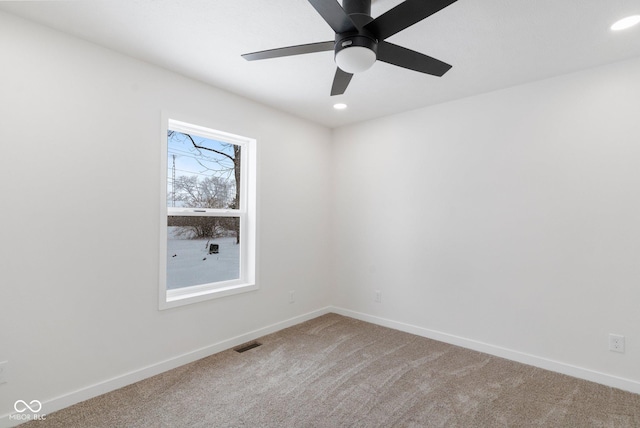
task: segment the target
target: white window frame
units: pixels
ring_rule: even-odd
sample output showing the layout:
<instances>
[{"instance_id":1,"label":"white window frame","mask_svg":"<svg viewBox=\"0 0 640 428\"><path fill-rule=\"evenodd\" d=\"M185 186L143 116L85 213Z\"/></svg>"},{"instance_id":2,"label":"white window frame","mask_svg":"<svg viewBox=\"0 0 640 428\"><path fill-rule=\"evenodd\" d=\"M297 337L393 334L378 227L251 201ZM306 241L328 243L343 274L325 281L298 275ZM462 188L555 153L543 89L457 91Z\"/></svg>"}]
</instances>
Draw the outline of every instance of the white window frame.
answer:
<instances>
[{"instance_id":1,"label":"white window frame","mask_svg":"<svg viewBox=\"0 0 640 428\"><path fill-rule=\"evenodd\" d=\"M161 186L159 281L159 306L160 310L251 291L259 289L256 280L256 205L257 167L256 140L240 136L184 121L173 119L174 116L163 112L161 143ZM167 206L168 130L176 131L241 146L242 155L241 164L240 203L238 209L198 209ZM167 290L167 221L170 214L188 216L238 217L240 221L240 274L238 279Z\"/></svg>"}]
</instances>

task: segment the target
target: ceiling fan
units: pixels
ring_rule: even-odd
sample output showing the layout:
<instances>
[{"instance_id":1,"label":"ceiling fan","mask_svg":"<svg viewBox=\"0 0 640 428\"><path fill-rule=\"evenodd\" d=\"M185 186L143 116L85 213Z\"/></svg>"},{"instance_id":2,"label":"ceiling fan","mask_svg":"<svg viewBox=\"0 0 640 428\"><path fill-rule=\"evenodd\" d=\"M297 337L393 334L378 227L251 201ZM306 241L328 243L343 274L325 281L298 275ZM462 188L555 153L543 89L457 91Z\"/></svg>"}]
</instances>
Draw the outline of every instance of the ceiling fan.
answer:
<instances>
[{"instance_id":1,"label":"ceiling fan","mask_svg":"<svg viewBox=\"0 0 640 428\"><path fill-rule=\"evenodd\" d=\"M335 32L335 39L331 41L292 46L245 54L241 56L250 61L326 51L334 50L337 67L331 90L331 96L340 95L345 92L354 73L365 71L373 65L377 60L408 69L436 76L443 76L452 66L434 58L385 41L389 37L443 9L458 0L407 0L376 18L371 17L371 0L342 0L342 7L337 0L308 0L316 10Z\"/></svg>"}]
</instances>

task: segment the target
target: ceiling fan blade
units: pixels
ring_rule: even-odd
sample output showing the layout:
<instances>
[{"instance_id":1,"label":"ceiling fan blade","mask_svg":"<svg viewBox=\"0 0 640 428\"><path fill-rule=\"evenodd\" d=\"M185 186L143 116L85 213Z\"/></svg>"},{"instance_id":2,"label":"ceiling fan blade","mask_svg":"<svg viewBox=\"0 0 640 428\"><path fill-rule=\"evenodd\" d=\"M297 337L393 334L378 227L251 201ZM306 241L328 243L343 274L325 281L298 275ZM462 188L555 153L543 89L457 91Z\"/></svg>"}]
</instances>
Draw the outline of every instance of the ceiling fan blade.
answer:
<instances>
[{"instance_id":1,"label":"ceiling fan blade","mask_svg":"<svg viewBox=\"0 0 640 428\"><path fill-rule=\"evenodd\" d=\"M342 7L336 0L309 0L309 2L336 33L342 33L355 30L356 26L349 16Z\"/></svg>"},{"instance_id":2,"label":"ceiling fan blade","mask_svg":"<svg viewBox=\"0 0 640 428\"><path fill-rule=\"evenodd\" d=\"M364 26L364 28L370 31L381 41L441 10L458 0L406 0Z\"/></svg>"},{"instance_id":3,"label":"ceiling fan blade","mask_svg":"<svg viewBox=\"0 0 640 428\"><path fill-rule=\"evenodd\" d=\"M250 53L244 54L241 56L249 61L297 55L310 53L334 50L335 42L333 41L325 41L327 42L322 42L300 45L286 47Z\"/></svg>"},{"instance_id":4,"label":"ceiling fan blade","mask_svg":"<svg viewBox=\"0 0 640 428\"><path fill-rule=\"evenodd\" d=\"M452 66L446 63L431 57L403 47L383 41L378 44L378 48L377 59L384 62L408 69L436 76L443 76Z\"/></svg>"},{"instance_id":5,"label":"ceiling fan blade","mask_svg":"<svg viewBox=\"0 0 640 428\"><path fill-rule=\"evenodd\" d=\"M331 96L339 95L343 94L346 90L348 86L353 75L345 72L339 68L337 68L334 78L331 91Z\"/></svg>"}]
</instances>

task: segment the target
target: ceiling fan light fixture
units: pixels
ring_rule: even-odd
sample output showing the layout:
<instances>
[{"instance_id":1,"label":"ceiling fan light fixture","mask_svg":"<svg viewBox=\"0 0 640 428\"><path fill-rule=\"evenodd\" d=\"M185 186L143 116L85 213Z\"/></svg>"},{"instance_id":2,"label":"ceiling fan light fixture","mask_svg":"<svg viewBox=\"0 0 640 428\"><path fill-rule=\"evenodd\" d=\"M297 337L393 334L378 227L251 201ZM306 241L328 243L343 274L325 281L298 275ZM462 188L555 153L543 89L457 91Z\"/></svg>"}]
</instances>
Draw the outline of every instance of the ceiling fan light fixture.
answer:
<instances>
[{"instance_id":1,"label":"ceiling fan light fixture","mask_svg":"<svg viewBox=\"0 0 640 428\"><path fill-rule=\"evenodd\" d=\"M391 65L439 77L443 76L452 66L442 61L418 52L387 42L386 39L434 14L456 2L458 0L405 0L376 18L371 17L371 0L307 0L335 33L334 41L310 43L260 51L241 55L248 61L291 56L334 50L334 60L337 65L330 93L331 97L344 94L353 76L372 67L378 59Z\"/></svg>"},{"instance_id":2,"label":"ceiling fan light fixture","mask_svg":"<svg viewBox=\"0 0 640 428\"><path fill-rule=\"evenodd\" d=\"M372 67L376 60L376 53L372 50L366 47L358 46L351 46L338 51L335 56L335 61L338 67L345 72L353 74L365 71Z\"/></svg>"},{"instance_id":3,"label":"ceiling fan light fixture","mask_svg":"<svg viewBox=\"0 0 640 428\"><path fill-rule=\"evenodd\" d=\"M611 26L611 30L616 31L618 31L626 29L631 27L639 23L640 23L640 15L632 15L634 16L629 16L620 20L616 22Z\"/></svg>"}]
</instances>

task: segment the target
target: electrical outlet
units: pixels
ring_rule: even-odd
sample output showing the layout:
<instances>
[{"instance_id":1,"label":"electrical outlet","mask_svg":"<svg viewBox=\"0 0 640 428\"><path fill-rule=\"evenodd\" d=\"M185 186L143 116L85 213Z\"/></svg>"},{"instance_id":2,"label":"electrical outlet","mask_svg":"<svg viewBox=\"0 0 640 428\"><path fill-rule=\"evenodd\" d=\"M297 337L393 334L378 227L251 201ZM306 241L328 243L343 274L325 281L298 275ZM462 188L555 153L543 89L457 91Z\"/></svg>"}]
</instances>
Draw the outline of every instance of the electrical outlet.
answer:
<instances>
[{"instance_id":1,"label":"electrical outlet","mask_svg":"<svg viewBox=\"0 0 640 428\"><path fill-rule=\"evenodd\" d=\"M375 292L374 301L378 303L381 303L381 290L376 290Z\"/></svg>"},{"instance_id":2,"label":"electrical outlet","mask_svg":"<svg viewBox=\"0 0 640 428\"><path fill-rule=\"evenodd\" d=\"M290 291L289 292L289 303L294 303L295 301L295 292L296 291L292 290Z\"/></svg>"},{"instance_id":3,"label":"electrical outlet","mask_svg":"<svg viewBox=\"0 0 640 428\"><path fill-rule=\"evenodd\" d=\"M0 384L6 383L7 381L7 375L8 365L8 361L2 361L4 362L0 362Z\"/></svg>"},{"instance_id":4,"label":"electrical outlet","mask_svg":"<svg viewBox=\"0 0 640 428\"><path fill-rule=\"evenodd\" d=\"M613 352L625 353L625 338L623 335L613 334L609 334L609 350Z\"/></svg>"}]
</instances>

